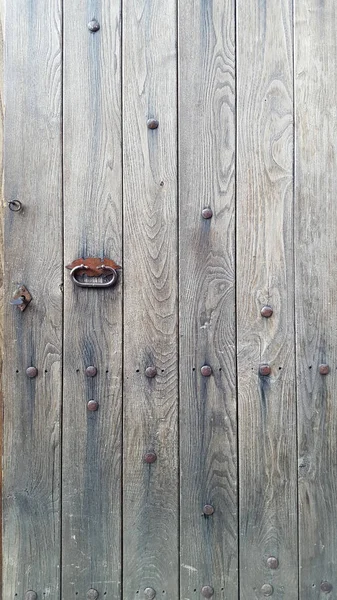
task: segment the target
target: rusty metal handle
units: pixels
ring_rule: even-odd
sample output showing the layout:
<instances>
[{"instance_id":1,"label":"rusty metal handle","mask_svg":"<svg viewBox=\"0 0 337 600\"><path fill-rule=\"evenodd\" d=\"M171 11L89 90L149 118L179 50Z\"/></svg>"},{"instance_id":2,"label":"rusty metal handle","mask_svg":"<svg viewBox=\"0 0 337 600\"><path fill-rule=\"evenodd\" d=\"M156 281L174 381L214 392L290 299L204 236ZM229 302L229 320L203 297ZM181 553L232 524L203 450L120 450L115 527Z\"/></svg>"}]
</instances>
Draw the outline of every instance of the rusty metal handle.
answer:
<instances>
[{"instance_id":1,"label":"rusty metal handle","mask_svg":"<svg viewBox=\"0 0 337 600\"><path fill-rule=\"evenodd\" d=\"M107 275L111 275L111 277L108 281L98 282L85 282L78 280L76 275L78 271L90 268L87 266L83 264L75 266L70 272L70 275L73 281L77 286L85 288L106 288L111 287L115 285L117 281L118 275L117 271L111 267L102 264L99 268L106 271Z\"/></svg>"}]
</instances>

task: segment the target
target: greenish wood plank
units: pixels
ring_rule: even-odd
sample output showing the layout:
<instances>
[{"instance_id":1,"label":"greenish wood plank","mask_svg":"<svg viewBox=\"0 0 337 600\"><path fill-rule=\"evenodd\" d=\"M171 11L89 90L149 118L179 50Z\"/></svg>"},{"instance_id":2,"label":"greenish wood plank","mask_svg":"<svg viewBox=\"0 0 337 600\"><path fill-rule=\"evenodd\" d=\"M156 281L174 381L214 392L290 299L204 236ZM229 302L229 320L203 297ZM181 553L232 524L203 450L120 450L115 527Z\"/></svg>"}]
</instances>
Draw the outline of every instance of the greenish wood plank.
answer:
<instances>
[{"instance_id":1,"label":"greenish wood plank","mask_svg":"<svg viewBox=\"0 0 337 600\"><path fill-rule=\"evenodd\" d=\"M183 1L179 1L179 155L180 255L180 379L181 537L181 599L200 598L203 586L213 587L213 599L238 598L237 442L236 399L235 294L235 42L234 1L205 3L201 0ZM210 377L204 377L200 370L205 363L213 369ZM202 217L202 210L211 207L213 215L209 220ZM215 513L207 516L202 512L206 503L213 507Z\"/></svg>"},{"instance_id":2,"label":"greenish wood plank","mask_svg":"<svg viewBox=\"0 0 337 600\"><path fill-rule=\"evenodd\" d=\"M23 0L6 1L5 40L5 95L6 115L4 148L5 152L5 202L20 201L24 209L17 213L5 208L5 296L4 335L6 342L4 361L4 453L3 462L4 478L3 501L3 598L7 600L24 598L27 590L34 590L40 598L59 600L60 528L60 433L62 326L62 296L60 286L62 278L61 91L61 9L59 0L27 2ZM26 285L34 299L24 313L9 304L18 283ZM32 379L27 377L26 369L31 366L38 368L38 376Z\"/></svg>"},{"instance_id":3,"label":"greenish wood plank","mask_svg":"<svg viewBox=\"0 0 337 600\"><path fill-rule=\"evenodd\" d=\"M139 598L151 598L155 589L158 598L178 599L178 459L177 410L178 382L177 359L177 229L176 49L176 0L158 0L154 3L146 0L123 2L123 110L124 252L124 464L123 497L124 598L135 600ZM144 455L150 451L156 452L157 461L151 464L144 462ZM147 121L150 117L159 120L158 129L147 129ZM157 376L147 378L144 371L150 366L157 367Z\"/></svg>"},{"instance_id":4,"label":"greenish wood plank","mask_svg":"<svg viewBox=\"0 0 337 600\"><path fill-rule=\"evenodd\" d=\"M295 389L293 227L293 103L292 2L274 0L258 2L237 0L237 301L239 429L240 581L240 596L242 600L252 600L273 594L274 599L298 600L297 514L296 405ZM273 315L268 318L261 316L261 309L266 305L273 307ZM259 366L264 363L270 365L271 375L259 375ZM278 568L269 568L268 559L277 558Z\"/></svg>"},{"instance_id":5,"label":"greenish wood plank","mask_svg":"<svg viewBox=\"0 0 337 600\"><path fill-rule=\"evenodd\" d=\"M295 181L296 189L295 214L297 374L299 455L300 563L300 597L306 600L334 598L337 592L337 538L336 533L337 511L336 499L337 495L336 436L337 410L336 406L337 358L336 252L337 194L336 172L337 156L336 150L337 114L336 98L337 92L336 76L337 60L337 10L334 1L305 0L295 5L295 56L296 164ZM324 363L329 365L329 375L320 375L319 366Z\"/></svg>"},{"instance_id":6,"label":"greenish wood plank","mask_svg":"<svg viewBox=\"0 0 337 600\"><path fill-rule=\"evenodd\" d=\"M63 437L63 544L63 566L62 599L86 599L89 589L97 590L100 598L116 600L120 599L121 557L121 441L122 349L122 276L116 287L104 290L77 288L66 271L65 276L64 382ZM77 1L64 3L64 202L65 265L80 257L109 257L121 265L122 255L121 142L121 104L120 1L116 0L90 1L85 3ZM98 20L101 29L91 33L87 24L94 19ZM89 412L86 405L90 399L100 403L97 411ZM89 365L98 368L96 377L88 377L84 371Z\"/></svg>"}]
</instances>

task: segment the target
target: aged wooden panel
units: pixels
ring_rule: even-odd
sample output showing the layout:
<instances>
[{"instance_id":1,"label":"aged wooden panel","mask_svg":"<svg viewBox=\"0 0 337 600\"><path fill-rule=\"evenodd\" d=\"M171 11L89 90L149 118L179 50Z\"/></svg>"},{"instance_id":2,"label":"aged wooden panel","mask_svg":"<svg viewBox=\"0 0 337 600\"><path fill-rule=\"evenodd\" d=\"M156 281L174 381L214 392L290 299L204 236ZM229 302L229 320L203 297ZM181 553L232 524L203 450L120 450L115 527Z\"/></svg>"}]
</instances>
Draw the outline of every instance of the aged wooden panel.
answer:
<instances>
[{"instance_id":1,"label":"aged wooden panel","mask_svg":"<svg viewBox=\"0 0 337 600\"><path fill-rule=\"evenodd\" d=\"M336 204L337 183L336 179L337 89L336 79L337 59L337 19L336 4L332 1L306 0L296 5L295 22L295 62L296 136L296 187L295 220L297 369L298 397L300 542L300 595L307 600L335 597L337 588L337 538L336 533L337 511L337 475L336 452L337 419L336 396L337 339L336 270L337 259L336 240L337 209ZM320 374L321 364L329 365L329 375ZM327 597L332 585L334 590Z\"/></svg>"},{"instance_id":2,"label":"aged wooden panel","mask_svg":"<svg viewBox=\"0 0 337 600\"><path fill-rule=\"evenodd\" d=\"M3 312L4 288L3 284L4 270L4 250L3 229L4 207L5 209L3 183L3 139L4 117L4 102L3 93L4 83L3 79L4 53L3 21L4 19L4 0L0 0L0 171L0 196L1 200L0 219L0 309L0 353L1 351L0 362L1 366L0 373L0 455L2 458L3 452L3 353L4 349ZM0 598L2 598L2 517L2 468L0 474Z\"/></svg>"},{"instance_id":3,"label":"aged wooden panel","mask_svg":"<svg viewBox=\"0 0 337 600\"><path fill-rule=\"evenodd\" d=\"M123 535L124 557L124 597L130 600L143 597L152 598L154 589L161 598L178 598L178 539L177 398L178 394L177 335L177 188L176 156L177 152L176 115L176 0L158 0L154 3L143 0L123 3L123 63L124 215L124 452ZM150 129L157 123L146 123L150 119L159 121L158 127Z\"/></svg>"},{"instance_id":4,"label":"aged wooden panel","mask_svg":"<svg viewBox=\"0 0 337 600\"><path fill-rule=\"evenodd\" d=\"M237 524L236 395L235 304L235 46L234 2L230 0L205 4L203 0L181 1L179 5L179 133L180 275L180 375L181 539L181 598L188 599L199 597L203 586L213 587L215 598L238 598ZM212 368L211 376L203 376L200 369L204 364Z\"/></svg>"},{"instance_id":5,"label":"aged wooden panel","mask_svg":"<svg viewBox=\"0 0 337 600\"><path fill-rule=\"evenodd\" d=\"M122 305L121 280L116 287L103 290L79 288L74 285L67 270L65 274L64 386L63 433L63 575L62 598L87 598L88 589L98 590L99 598L120 599L121 555L121 443ZM108 257L122 264L121 131L120 1L116 0L81 2L64 2L64 201L65 265L80 257ZM87 404L91 399L99 403L98 411L88 411ZM97 368L97 375L92 377L85 374L88 366ZM94 32L95 26L87 24L96 20L101 28Z\"/></svg>"},{"instance_id":6,"label":"aged wooden panel","mask_svg":"<svg viewBox=\"0 0 337 600\"><path fill-rule=\"evenodd\" d=\"M296 470L296 408L294 374L293 237L293 121L292 6L290 1L280 2L276 0L258 2L237 2L237 221L237 299L239 431L240 529L240 598L249 600L273 593L273 598L290 600L298 597ZM273 316L261 316L263 306L272 306ZM265 363L271 368L270 376L267 369L259 368Z\"/></svg>"},{"instance_id":7,"label":"aged wooden panel","mask_svg":"<svg viewBox=\"0 0 337 600\"><path fill-rule=\"evenodd\" d=\"M4 421L5 429L3 465L5 474L3 496L4 515L3 552L4 564L3 599L24 598L26 590L35 590L39 598L46 597L51 600L59 600L60 528L60 454L59 433L61 394L62 295L60 290L62 257L61 184L61 15L59 0L37 0L33 3L18 0L6 2L6 61L5 84L6 120L5 131L5 202L21 201L23 209L12 213L6 205L5 232L5 328L6 350L4 358ZM9 303L18 283L27 285L33 299L24 313ZM36 378L28 378L25 370L32 365L39 370Z\"/></svg>"}]
</instances>

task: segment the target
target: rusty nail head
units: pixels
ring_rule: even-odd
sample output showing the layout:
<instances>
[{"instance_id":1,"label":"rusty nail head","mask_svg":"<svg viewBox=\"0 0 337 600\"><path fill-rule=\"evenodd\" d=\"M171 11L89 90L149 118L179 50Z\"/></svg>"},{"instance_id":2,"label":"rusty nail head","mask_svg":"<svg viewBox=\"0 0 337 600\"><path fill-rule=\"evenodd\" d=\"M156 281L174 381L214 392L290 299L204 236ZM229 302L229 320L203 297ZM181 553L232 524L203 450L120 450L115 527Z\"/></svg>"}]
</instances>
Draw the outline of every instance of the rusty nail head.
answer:
<instances>
[{"instance_id":1,"label":"rusty nail head","mask_svg":"<svg viewBox=\"0 0 337 600\"><path fill-rule=\"evenodd\" d=\"M37 593L34 591L30 591L32 590L28 591L27 591L25 596L25 600L37 600Z\"/></svg>"},{"instance_id":2,"label":"rusty nail head","mask_svg":"<svg viewBox=\"0 0 337 600\"><path fill-rule=\"evenodd\" d=\"M208 585L204 586L203 586L201 590L201 594L206 598L210 598L212 597L214 593L214 589L210 586Z\"/></svg>"},{"instance_id":3,"label":"rusty nail head","mask_svg":"<svg viewBox=\"0 0 337 600\"><path fill-rule=\"evenodd\" d=\"M270 596L273 594L274 590L272 585L268 584L264 584L261 589L262 594L265 596Z\"/></svg>"},{"instance_id":4,"label":"rusty nail head","mask_svg":"<svg viewBox=\"0 0 337 600\"><path fill-rule=\"evenodd\" d=\"M202 376L207 377L211 376L212 372L212 368L208 365L203 365L201 368L201 372Z\"/></svg>"},{"instance_id":5,"label":"rusty nail head","mask_svg":"<svg viewBox=\"0 0 337 600\"><path fill-rule=\"evenodd\" d=\"M214 507L211 505L209 504L205 504L203 508L203 513L206 515L212 515L214 512Z\"/></svg>"},{"instance_id":6,"label":"rusty nail head","mask_svg":"<svg viewBox=\"0 0 337 600\"><path fill-rule=\"evenodd\" d=\"M319 373L322 375L326 375L328 374L330 369L329 370L329 365L325 364L320 364L319 367Z\"/></svg>"},{"instance_id":7,"label":"rusty nail head","mask_svg":"<svg viewBox=\"0 0 337 600\"><path fill-rule=\"evenodd\" d=\"M26 375L30 378L35 378L37 376L38 372L37 368L33 366L26 368Z\"/></svg>"},{"instance_id":8,"label":"rusty nail head","mask_svg":"<svg viewBox=\"0 0 337 600\"><path fill-rule=\"evenodd\" d=\"M88 377L92 377L96 376L97 372L97 368L94 366L88 366L85 371L85 372Z\"/></svg>"},{"instance_id":9,"label":"rusty nail head","mask_svg":"<svg viewBox=\"0 0 337 600\"><path fill-rule=\"evenodd\" d=\"M266 318L268 318L272 316L273 314L273 308L271 306L265 305L267 306L263 306L261 310L261 315Z\"/></svg>"},{"instance_id":10,"label":"rusty nail head","mask_svg":"<svg viewBox=\"0 0 337 600\"><path fill-rule=\"evenodd\" d=\"M146 368L145 373L146 377L150 378L154 378L157 374L157 370L155 366L150 366Z\"/></svg>"},{"instance_id":11,"label":"rusty nail head","mask_svg":"<svg viewBox=\"0 0 337 600\"><path fill-rule=\"evenodd\" d=\"M259 368L259 371L260 375L265 376L267 376L271 374L271 369L270 365L266 364L261 364Z\"/></svg>"},{"instance_id":12,"label":"rusty nail head","mask_svg":"<svg viewBox=\"0 0 337 600\"><path fill-rule=\"evenodd\" d=\"M100 25L98 21L94 19L88 23L88 27L89 31L93 32L97 32L100 28Z\"/></svg>"},{"instance_id":13,"label":"rusty nail head","mask_svg":"<svg viewBox=\"0 0 337 600\"><path fill-rule=\"evenodd\" d=\"M90 411L97 411L99 406L99 404L98 402L94 400L89 400L87 404L87 409Z\"/></svg>"},{"instance_id":14,"label":"rusty nail head","mask_svg":"<svg viewBox=\"0 0 337 600\"><path fill-rule=\"evenodd\" d=\"M153 588L149 587L144 589L144 597L148 600L152 600L154 599L156 595L156 592Z\"/></svg>"},{"instance_id":15,"label":"rusty nail head","mask_svg":"<svg viewBox=\"0 0 337 600\"><path fill-rule=\"evenodd\" d=\"M156 462L157 458L157 456L155 452L151 451L149 452L147 452L144 457L144 461L148 464L152 464L152 463Z\"/></svg>"},{"instance_id":16,"label":"rusty nail head","mask_svg":"<svg viewBox=\"0 0 337 600\"><path fill-rule=\"evenodd\" d=\"M327 593L331 592L333 588L332 584L326 581L323 581L320 586L321 591Z\"/></svg>"},{"instance_id":17,"label":"rusty nail head","mask_svg":"<svg viewBox=\"0 0 337 600\"><path fill-rule=\"evenodd\" d=\"M95 588L94 590L93 588L88 590L87 595L88 600L97 600L98 596L99 598L99 593Z\"/></svg>"},{"instance_id":18,"label":"rusty nail head","mask_svg":"<svg viewBox=\"0 0 337 600\"><path fill-rule=\"evenodd\" d=\"M272 556L267 559L267 566L271 569L277 569L279 565L279 562L277 558Z\"/></svg>"},{"instance_id":19,"label":"rusty nail head","mask_svg":"<svg viewBox=\"0 0 337 600\"><path fill-rule=\"evenodd\" d=\"M148 119L147 123L147 127L150 129L157 129L159 125L159 124L158 120L151 118L152 119Z\"/></svg>"},{"instance_id":20,"label":"rusty nail head","mask_svg":"<svg viewBox=\"0 0 337 600\"><path fill-rule=\"evenodd\" d=\"M212 218L213 214L213 212L211 208L209 207L205 207L202 211L202 216L204 219L208 219Z\"/></svg>"}]
</instances>

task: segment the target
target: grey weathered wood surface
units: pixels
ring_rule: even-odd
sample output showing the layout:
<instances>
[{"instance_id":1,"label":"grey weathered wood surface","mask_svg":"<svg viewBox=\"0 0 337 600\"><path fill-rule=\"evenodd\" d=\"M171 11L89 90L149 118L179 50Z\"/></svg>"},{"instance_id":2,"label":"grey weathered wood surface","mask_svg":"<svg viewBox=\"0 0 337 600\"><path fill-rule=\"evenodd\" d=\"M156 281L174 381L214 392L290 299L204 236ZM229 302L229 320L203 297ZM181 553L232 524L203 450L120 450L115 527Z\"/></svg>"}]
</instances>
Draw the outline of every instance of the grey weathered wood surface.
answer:
<instances>
[{"instance_id":1,"label":"grey weathered wood surface","mask_svg":"<svg viewBox=\"0 0 337 600\"><path fill-rule=\"evenodd\" d=\"M0 196L1 200L0 215L0 362L1 366L0 373L0 455L2 458L3 452L3 362L4 341L3 318L4 286L4 257L3 250L4 246L3 231L3 222L5 205L4 201L3 178L3 138L4 116L4 104L3 91L4 83L3 79L4 53L4 40L3 31L4 9L4 0L0 0L0 174ZM0 598L2 598L2 532L2 470L1 468L0 479Z\"/></svg>"},{"instance_id":2,"label":"grey weathered wood surface","mask_svg":"<svg viewBox=\"0 0 337 600\"><path fill-rule=\"evenodd\" d=\"M274 586L273 598L298 599L296 422L294 324L293 241L293 129L292 4L275 0L257 3L249 0L237 4L237 299L239 434L240 526L240 596L242 600L261 598L263 585ZM259 363L270 363L272 371L270 376L259 376ZM272 305L274 312L270 319L261 317L260 311L263 305ZM271 555L279 560L279 569L269 569L266 562Z\"/></svg>"},{"instance_id":3,"label":"grey weathered wood surface","mask_svg":"<svg viewBox=\"0 0 337 600\"><path fill-rule=\"evenodd\" d=\"M336 425L337 421L336 394L337 340L336 267L337 261L336 238L337 208L336 204L337 186L336 176L337 92L336 76L337 62L337 10L334 1L306 0L296 4L295 21L295 89L296 111L296 169L295 178L296 192L295 211L296 309L299 457L300 562L300 597L308 600L337 597L337 537L336 533L337 511ZM333 586L333 593L327 595L319 588L324 580ZM326 376L318 374L320 363L329 363L330 373Z\"/></svg>"},{"instance_id":4,"label":"grey weathered wood surface","mask_svg":"<svg viewBox=\"0 0 337 600\"><path fill-rule=\"evenodd\" d=\"M4 323L6 344L4 360L4 453L3 466L5 474L3 495L4 515L4 531L3 544L4 574L3 599L24 598L26 590L35 590L40 598L59 600L60 526L60 436L62 296L60 288L62 257L61 166L61 15L59 0L28 2L17 0L6 2L5 91L6 118L5 129L5 201L20 200L24 208L22 212L14 213L5 208L5 282L6 294ZM23 314L9 303L18 283L25 283L34 299ZM38 375L34 380L26 377L26 368L32 365L38 367Z\"/></svg>"},{"instance_id":5,"label":"grey weathered wood surface","mask_svg":"<svg viewBox=\"0 0 337 600\"><path fill-rule=\"evenodd\" d=\"M65 271L64 386L63 429L63 569L62 598L86 598L88 589L96 589L102 598L120 599L121 555L121 439L122 315L122 275L117 287L104 290L80 289L70 280L69 271ZM121 127L120 30L120 0L104 0L98 4L93 1L88 3L64 2L64 205L65 265L80 257L109 257L121 265L122 253ZM87 412L87 403L91 398L99 402L98 412ZM95 33L90 32L87 25L95 17L102 27ZM90 365L97 366L97 376L92 378L85 376L85 368Z\"/></svg>"},{"instance_id":6,"label":"grey weathered wood surface","mask_svg":"<svg viewBox=\"0 0 337 600\"><path fill-rule=\"evenodd\" d=\"M179 1L179 177L180 231L179 257L180 265L180 403L181 514L181 598L188 599L199 597L201 588L207 584L214 588L214 598L238 598L238 583L237 458L235 312L235 44L234 1L205 4L197 0L186 2ZM210 377L202 377L200 369L203 364L211 365L213 373ZM212 504L215 511L212 516L203 516L204 504ZM210 206L214 216L207 220L202 217L202 208Z\"/></svg>"},{"instance_id":7,"label":"grey weathered wood surface","mask_svg":"<svg viewBox=\"0 0 337 600\"><path fill-rule=\"evenodd\" d=\"M124 598L130 600L144 597L144 590L151 588L156 590L157 598L178 598L178 437L177 426L178 368L177 345L177 151L176 100L176 0L158 0L154 3L143 0L123 3L123 79L124 83L123 120L124 161L124 463L123 496ZM152 464L146 464L143 459L145 452L155 450L158 460ZM145 369L153 364L157 369L157 376L151 379L145 376ZM159 122L159 129L147 129L148 118L156 118Z\"/></svg>"}]
</instances>

